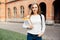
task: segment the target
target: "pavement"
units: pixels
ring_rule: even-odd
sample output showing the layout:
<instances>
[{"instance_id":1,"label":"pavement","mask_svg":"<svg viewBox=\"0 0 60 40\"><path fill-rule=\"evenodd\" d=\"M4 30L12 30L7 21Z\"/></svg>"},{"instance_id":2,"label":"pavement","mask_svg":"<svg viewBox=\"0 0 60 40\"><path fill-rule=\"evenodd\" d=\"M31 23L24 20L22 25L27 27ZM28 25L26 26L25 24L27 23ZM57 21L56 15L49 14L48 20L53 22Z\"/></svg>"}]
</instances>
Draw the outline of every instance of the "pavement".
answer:
<instances>
[{"instance_id":1,"label":"pavement","mask_svg":"<svg viewBox=\"0 0 60 40\"><path fill-rule=\"evenodd\" d=\"M52 25L46 25L46 30L44 35L43 38L47 40L60 40L60 24L56 24ZM27 32L27 30L23 28L22 29L22 24L24 23L16 22L0 22L0 28L3 29L4 29L17 32L24 34L27 34L26 30Z\"/></svg>"}]
</instances>

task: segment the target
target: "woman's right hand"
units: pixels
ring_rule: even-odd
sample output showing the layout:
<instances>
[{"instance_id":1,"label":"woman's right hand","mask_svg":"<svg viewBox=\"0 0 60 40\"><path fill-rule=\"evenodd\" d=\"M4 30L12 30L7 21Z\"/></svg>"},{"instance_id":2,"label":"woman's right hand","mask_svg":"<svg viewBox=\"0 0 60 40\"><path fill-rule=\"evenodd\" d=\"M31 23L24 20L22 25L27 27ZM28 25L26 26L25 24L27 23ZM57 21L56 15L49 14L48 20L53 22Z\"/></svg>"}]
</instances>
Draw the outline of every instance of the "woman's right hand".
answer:
<instances>
[{"instance_id":1,"label":"woman's right hand","mask_svg":"<svg viewBox=\"0 0 60 40\"><path fill-rule=\"evenodd\" d=\"M34 27L32 25L28 27L28 29L32 29Z\"/></svg>"},{"instance_id":2,"label":"woman's right hand","mask_svg":"<svg viewBox=\"0 0 60 40\"><path fill-rule=\"evenodd\" d=\"M34 26L30 26L31 30L33 27Z\"/></svg>"}]
</instances>

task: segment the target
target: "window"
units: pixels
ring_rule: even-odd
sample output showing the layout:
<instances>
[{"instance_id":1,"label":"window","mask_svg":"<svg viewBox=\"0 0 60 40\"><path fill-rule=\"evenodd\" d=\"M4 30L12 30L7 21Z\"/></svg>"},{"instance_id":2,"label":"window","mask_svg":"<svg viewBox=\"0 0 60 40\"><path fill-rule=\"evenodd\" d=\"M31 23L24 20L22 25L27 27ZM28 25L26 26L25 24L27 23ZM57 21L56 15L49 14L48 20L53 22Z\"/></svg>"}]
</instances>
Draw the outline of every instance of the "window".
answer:
<instances>
[{"instance_id":1,"label":"window","mask_svg":"<svg viewBox=\"0 0 60 40\"><path fill-rule=\"evenodd\" d=\"M11 11L9 7L8 9L8 17L9 19L11 15Z\"/></svg>"},{"instance_id":2,"label":"window","mask_svg":"<svg viewBox=\"0 0 60 40\"><path fill-rule=\"evenodd\" d=\"M14 8L14 18L16 18L17 12L17 8L15 6Z\"/></svg>"},{"instance_id":3,"label":"window","mask_svg":"<svg viewBox=\"0 0 60 40\"><path fill-rule=\"evenodd\" d=\"M21 9L20 12L21 13L20 17L23 17L24 15L24 7L22 6L19 8Z\"/></svg>"}]
</instances>

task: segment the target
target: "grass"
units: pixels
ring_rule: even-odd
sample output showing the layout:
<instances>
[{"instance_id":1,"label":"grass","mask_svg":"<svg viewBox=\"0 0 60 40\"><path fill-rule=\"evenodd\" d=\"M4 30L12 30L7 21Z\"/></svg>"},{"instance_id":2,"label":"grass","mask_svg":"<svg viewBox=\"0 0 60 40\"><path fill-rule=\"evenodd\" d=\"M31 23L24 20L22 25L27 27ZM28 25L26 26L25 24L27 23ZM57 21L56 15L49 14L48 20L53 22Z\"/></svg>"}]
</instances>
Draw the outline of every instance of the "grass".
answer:
<instances>
[{"instance_id":1,"label":"grass","mask_svg":"<svg viewBox=\"0 0 60 40\"><path fill-rule=\"evenodd\" d=\"M0 40L26 40L26 35L15 32L7 30L1 29L0 30Z\"/></svg>"},{"instance_id":2,"label":"grass","mask_svg":"<svg viewBox=\"0 0 60 40\"><path fill-rule=\"evenodd\" d=\"M11 31L3 29L0 29L0 40L27 40L26 37L26 35L18 33L18 32ZM46 39L43 38L43 40L49 40L45 38Z\"/></svg>"}]
</instances>

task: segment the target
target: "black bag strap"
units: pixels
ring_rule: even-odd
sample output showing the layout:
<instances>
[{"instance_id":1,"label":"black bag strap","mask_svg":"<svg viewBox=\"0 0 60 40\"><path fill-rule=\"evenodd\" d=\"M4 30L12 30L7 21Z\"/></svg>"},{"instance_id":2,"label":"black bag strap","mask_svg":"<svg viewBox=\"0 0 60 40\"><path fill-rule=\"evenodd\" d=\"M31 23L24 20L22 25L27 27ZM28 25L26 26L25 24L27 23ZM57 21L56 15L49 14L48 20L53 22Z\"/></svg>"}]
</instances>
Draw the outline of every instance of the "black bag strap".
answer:
<instances>
[{"instance_id":1,"label":"black bag strap","mask_svg":"<svg viewBox=\"0 0 60 40\"><path fill-rule=\"evenodd\" d=\"M41 31L43 27L42 20L42 14L40 14L41 22Z\"/></svg>"}]
</instances>

